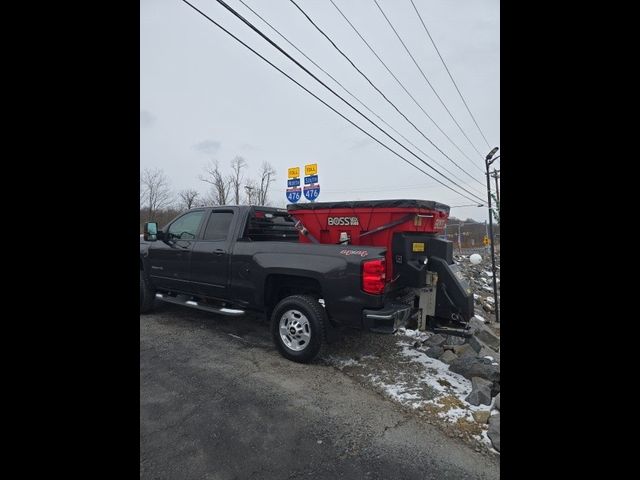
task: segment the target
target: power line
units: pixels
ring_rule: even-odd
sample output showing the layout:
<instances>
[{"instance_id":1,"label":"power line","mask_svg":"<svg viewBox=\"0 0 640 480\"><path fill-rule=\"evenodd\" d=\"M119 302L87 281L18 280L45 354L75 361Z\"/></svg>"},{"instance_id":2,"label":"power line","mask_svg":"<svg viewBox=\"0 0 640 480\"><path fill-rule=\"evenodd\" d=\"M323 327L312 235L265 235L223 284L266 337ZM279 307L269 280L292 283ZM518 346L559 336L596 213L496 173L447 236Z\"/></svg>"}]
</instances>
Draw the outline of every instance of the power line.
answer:
<instances>
[{"instance_id":1,"label":"power line","mask_svg":"<svg viewBox=\"0 0 640 480\"><path fill-rule=\"evenodd\" d=\"M458 177L445 167L417 146L392 126L360 100L357 96L347 89L344 85L307 55L276 28L251 7L246 4L244 0L238 0L242 4L291 46L303 56L317 68L330 78L345 92L349 95L363 107L417 150L431 160L448 173L454 178L465 184L463 180ZM473 177L470 177L473 179L485 189L485 185L477 180Z\"/></svg>"},{"instance_id":2,"label":"power line","mask_svg":"<svg viewBox=\"0 0 640 480\"><path fill-rule=\"evenodd\" d=\"M400 154L395 151L348 118L308 89L258 52L210 17L186 0L182 1L245 47L308 93L341 117L364 133L373 140L400 158L407 163L448 189L459 195L472 201L473 199L452 188L423 170ZM278 46L260 32L240 15L232 9L221 0L216 0L222 5L236 16L241 19L246 23L255 31L277 48L282 51ZM309 72L307 71L311 76L337 96L347 103L347 102ZM436 170L422 160L430 169ZM293 59L302 69L307 70L301 66ZM359 111L352 106L361 115L366 119ZM282 52L290 58L286 52ZM470 191L469 193L475 197ZM369 122L373 123L370 119Z\"/></svg>"},{"instance_id":3,"label":"power line","mask_svg":"<svg viewBox=\"0 0 640 480\"><path fill-rule=\"evenodd\" d=\"M488 147L491 148L491 147L486 137L480 127L469 107L466 100L461 92L450 71L448 67L428 29L413 0L410 0L416 13L422 24L443 65L462 100L468 112L473 120L475 125L485 141Z\"/></svg>"},{"instance_id":4,"label":"power line","mask_svg":"<svg viewBox=\"0 0 640 480\"><path fill-rule=\"evenodd\" d=\"M463 187L446 176L433 167L390 135L364 114L323 82L315 75L268 37L259 29L234 9L222 0L215 0L222 6L239 19L281 53L284 55L297 66L350 107L366 120L401 147L425 165L456 186L468 193L479 198L477 195Z\"/></svg>"},{"instance_id":5,"label":"power line","mask_svg":"<svg viewBox=\"0 0 640 480\"><path fill-rule=\"evenodd\" d=\"M357 193L380 192L385 191L410 190L421 188L425 188L424 189L436 187L438 185L430 184L416 184L412 185L405 185L388 188L385 186L366 188L333 189L323 190L326 193L346 193L350 192Z\"/></svg>"},{"instance_id":6,"label":"power line","mask_svg":"<svg viewBox=\"0 0 640 480\"><path fill-rule=\"evenodd\" d=\"M374 0L374 2L397 37L417 68L420 72L422 76L436 96L454 122L476 152L482 157L481 152L476 147L450 111L427 77L424 72L415 59L393 25L379 4L377 0Z\"/></svg>"},{"instance_id":7,"label":"power line","mask_svg":"<svg viewBox=\"0 0 640 480\"><path fill-rule=\"evenodd\" d=\"M432 141L403 113L396 106L354 63L309 16L294 0L290 0L296 7L307 19L332 45L352 66L403 118L444 156L448 159L462 171L476 181L478 181L453 160ZM472 161L439 126L414 98L392 72L388 68L380 58L374 51L375 55L383 64L388 71L425 114L445 137L467 158ZM334 6L337 8L334 2Z\"/></svg>"},{"instance_id":8,"label":"power line","mask_svg":"<svg viewBox=\"0 0 640 480\"><path fill-rule=\"evenodd\" d=\"M465 152L454 142L450 138L439 126L424 109L420 103L415 98L407 89L404 85L390 69L373 48L346 16L339 7L335 4L333 0L329 0L344 19L369 49L372 53L383 66L396 82L431 121L438 129L456 148L459 152L473 164L473 160L467 156ZM462 171L479 183L479 182L449 157L441 151L441 153ZM405 117L405 118L417 131L417 127ZM424 135L418 130L421 135Z\"/></svg>"}]
</instances>

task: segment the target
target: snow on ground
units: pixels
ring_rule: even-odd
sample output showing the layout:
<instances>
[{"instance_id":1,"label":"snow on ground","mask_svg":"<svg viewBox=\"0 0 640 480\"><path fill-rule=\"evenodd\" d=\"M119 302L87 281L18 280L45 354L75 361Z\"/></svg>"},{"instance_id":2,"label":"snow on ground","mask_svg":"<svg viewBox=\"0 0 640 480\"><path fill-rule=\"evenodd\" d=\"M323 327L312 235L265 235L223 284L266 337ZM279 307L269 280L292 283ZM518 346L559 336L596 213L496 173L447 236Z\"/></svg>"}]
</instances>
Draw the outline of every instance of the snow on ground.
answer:
<instances>
[{"instance_id":1,"label":"snow on ground","mask_svg":"<svg viewBox=\"0 0 640 480\"><path fill-rule=\"evenodd\" d=\"M328 347L327 362L365 386L371 388L419 416L428 418L448 431L473 442L479 442L490 450L496 453L487 434L488 424L481 425L473 417L473 413L479 411L490 411L490 405L472 406L464 400L472 390L471 382L462 376L450 371L448 365L425 354L427 347L419 345L430 337L430 333L402 328L393 336L364 333L346 337ZM492 275L489 257L484 258L480 265L472 265L466 256L455 255L456 260L472 288L476 310L482 313L474 315L476 319L491 326L495 316L489 311L495 304ZM498 264L496 279L498 284L500 273ZM487 313L480 311L484 306ZM499 265L499 255L496 259Z\"/></svg>"},{"instance_id":2,"label":"snow on ground","mask_svg":"<svg viewBox=\"0 0 640 480\"><path fill-rule=\"evenodd\" d=\"M357 361L351 358L345 359L338 358L334 356L330 356L326 359L331 362L333 365L341 370L345 367L354 366L360 365L361 364Z\"/></svg>"},{"instance_id":3,"label":"snow on ground","mask_svg":"<svg viewBox=\"0 0 640 480\"><path fill-rule=\"evenodd\" d=\"M412 343L401 339L396 343L401 349L401 355L410 361L421 366L422 371L418 379L418 385L408 386L404 382L385 384L373 376L372 380L384 389L388 395L398 402L415 409L423 408L427 405L432 405L440 410L437 415L448 422L454 423L461 419L465 419L470 422L475 422L471 414L475 411L486 411L491 407L484 405L474 406L466 402L465 398L471 393L472 385L470 381L462 376L449 370L449 366L440 360L429 357L425 353L414 348ZM416 386L426 385L436 392L436 396L431 399L426 399L413 392L421 390ZM487 435L485 426L481 441L491 447L491 442ZM459 402L451 401L451 397L456 398ZM410 339L413 335L407 335Z\"/></svg>"},{"instance_id":4,"label":"snow on ground","mask_svg":"<svg viewBox=\"0 0 640 480\"><path fill-rule=\"evenodd\" d=\"M423 341L429 338L430 334L422 331L403 328L399 328L398 333L405 336L413 338L418 341Z\"/></svg>"},{"instance_id":5,"label":"snow on ground","mask_svg":"<svg viewBox=\"0 0 640 480\"><path fill-rule=\"evenodd\" d=\"M462 376L450 371L448 365L437 359L431 358L424 353L414 348L412 344L400 339L397 344L401 349L401 355L409 360L422 366L423 370L419 377L417 385L407 386L404 382L385 384L372 374L372 380L377 383L392 397L402 402L411 399L406 405L416 409L428 404L439 405L442 396L454 396L463 404L463 408L451 408L439 413L439 416L453 422L463 417L472 420L471 413L476 410L488 410L488 406L474 407L463 400L468 396L472 389L471 382ZM418 389L419 385L426 385L436 392L436 397L432 399L425 399L418 396L408 396L407 394Z\"/></svg>"},{"instance_id":6,"label":"snow on ground","mask_svg":"<svg viewBox=\"0 0 640 480\"><path fill-rule=\"evenodd\" d=\"M395 336L368 336L373 343L368 346L360 339L358 351L348 352L349 345L344 345L344 352L334 352L324 357L330 364L364 384L371 385L383 395L420 415L424 414L457 431L472 426L471 437L491 448L491 442L485 433L489 425L479 425L472 416L474 411L489 411L490 405L472 406L464 400L472 390L471 382L462 376L449 370L449 366L439 360L427 356L422 349L414 347L416 341L421 342L431 337L429 333L401 328Z\"/></svg>"}]
</instances>

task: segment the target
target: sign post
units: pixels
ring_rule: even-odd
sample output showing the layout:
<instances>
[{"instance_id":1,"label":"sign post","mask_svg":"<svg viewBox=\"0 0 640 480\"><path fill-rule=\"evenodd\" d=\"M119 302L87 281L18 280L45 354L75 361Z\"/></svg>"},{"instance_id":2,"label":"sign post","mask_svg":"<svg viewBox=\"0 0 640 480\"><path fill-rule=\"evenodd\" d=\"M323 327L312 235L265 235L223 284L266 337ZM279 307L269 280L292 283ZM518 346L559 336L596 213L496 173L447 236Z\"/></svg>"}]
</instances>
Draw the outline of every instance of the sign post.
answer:
<instances>
[{"instance_id":1,"label":"sign post","mask_svg":"<svg viewBox=\"0 0 640 480\"><path fill-rule=\"evenodd\" d=\"M312 202L315 201L318 197L320 193L320 187L318 177L318 172L317 163L305 165L304 187L303 192L306 199Z\"/></svg>"},{"instance_id":2,"label":"sign post","mask_svg":"<svg viewBox=\"0 0 640 480\"><path fill-rule=\"evenodd\" d=\"M286 194L288 201L292 203L296 203L300 200L301 196L300 177L300 167L293 167L288 169L288 176Z\"/></svg>"}]
</instances>

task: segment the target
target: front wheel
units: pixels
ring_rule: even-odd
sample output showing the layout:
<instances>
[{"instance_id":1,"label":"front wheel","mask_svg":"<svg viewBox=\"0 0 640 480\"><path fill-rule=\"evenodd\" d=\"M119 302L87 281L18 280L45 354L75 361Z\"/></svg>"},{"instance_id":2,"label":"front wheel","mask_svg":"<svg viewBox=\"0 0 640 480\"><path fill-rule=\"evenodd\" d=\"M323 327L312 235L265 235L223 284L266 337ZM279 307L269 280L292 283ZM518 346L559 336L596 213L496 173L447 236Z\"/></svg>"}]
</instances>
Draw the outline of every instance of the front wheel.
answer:
<instances>
[{"instance_id":1,"label":"front wheel","mask_svg":"<svg viewBox=\"0 0 640 480\"><path fill-rule=\"evenodd\" d=\"M289 360L301 363L308 363L318 355L325 341L325 322L327 318L324 309L314 297L306 295L295 295L284 298L277 304L271 316L271 329L274 342L282 355Z\"/></svg>"}]
</instances>

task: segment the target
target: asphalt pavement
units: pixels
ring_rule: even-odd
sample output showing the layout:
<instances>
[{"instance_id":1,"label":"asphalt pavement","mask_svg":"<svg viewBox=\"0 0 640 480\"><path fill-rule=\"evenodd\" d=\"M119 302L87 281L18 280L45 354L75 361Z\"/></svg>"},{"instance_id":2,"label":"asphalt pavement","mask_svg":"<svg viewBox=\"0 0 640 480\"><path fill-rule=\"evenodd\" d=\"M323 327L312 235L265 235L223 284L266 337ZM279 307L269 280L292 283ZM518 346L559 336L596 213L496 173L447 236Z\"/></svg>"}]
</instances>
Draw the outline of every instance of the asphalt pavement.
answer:
<instances>
[{"instance_id":1,"label":"asphalt pavement","mask_svg":"<svg viewBox=\"0 0 640 480\"><path fill-rule=\"evenodd\" d=\"M478 453L458 439L448 437L434 426L414 416L320 360L308 365L295 364L281 357L272 344L266 323L257 316L234 318L217 316L183 307L161 304L153 313L140 316L140 478L145 479L436 479L499 479L499 460Z\"/></svg>"}]
</instances>

